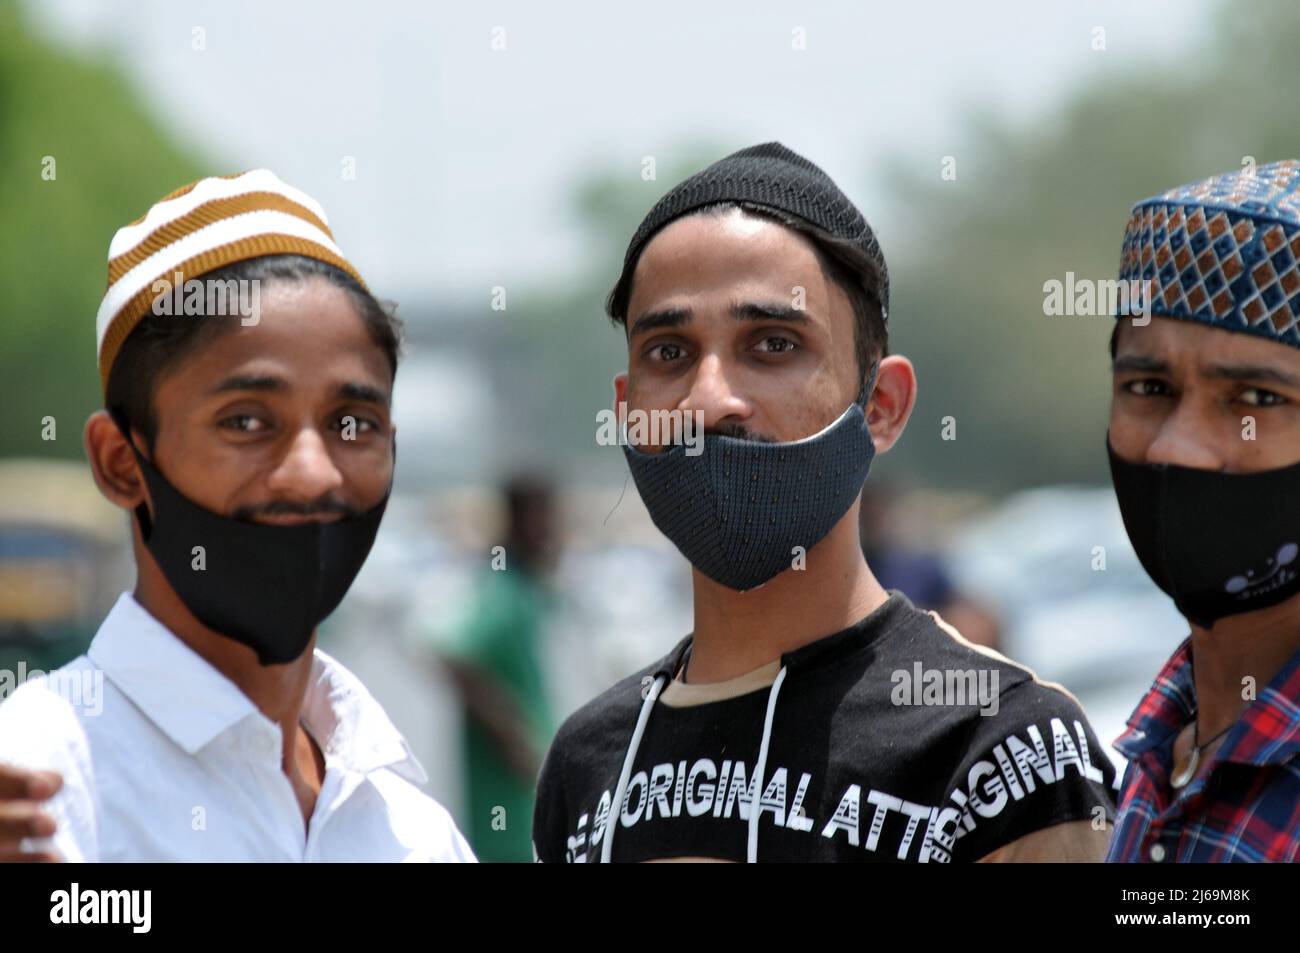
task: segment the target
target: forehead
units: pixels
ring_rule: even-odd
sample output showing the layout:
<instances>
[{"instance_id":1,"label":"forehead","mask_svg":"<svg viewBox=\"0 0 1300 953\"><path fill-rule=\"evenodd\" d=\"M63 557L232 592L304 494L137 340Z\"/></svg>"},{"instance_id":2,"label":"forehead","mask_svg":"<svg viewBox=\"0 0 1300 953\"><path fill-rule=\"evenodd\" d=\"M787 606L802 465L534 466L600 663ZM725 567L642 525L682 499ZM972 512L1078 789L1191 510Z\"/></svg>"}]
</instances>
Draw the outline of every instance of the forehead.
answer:
<instances>
[{"instance_id":1,"label":"forehead","mask_svg":"<svg viewBox=\"0 0 1300 953\"><path fill-rule=\"evenodd\" d=\"M789 294L793 285L802 284L810 294L821 285L824 277L816 249L807 237L776 222L735 209L719 214L692 214L673 221L656 234L643 250L634 272L632 302L643 307L666 294L735 291L738 285Z\"/></svg>"},{"instance_id":2,"label":"forehead","mask_svg":"<svg viewBox=\"0 0 1300 953\"><path fill-rule=\"evenodd\" d=\"M1211 326L1191 320L1154 316L1147 326L1135 326L1127 319L1121 322L1116 343L1116 356L1139 356L1155 358L1173 364L1206 365L1228 363L1238 363L1275 368L1293 375L1300 375L1300 349L1244 333Z\"/></svg>"},{"instance_id":3,"label":"forehead","mask_svg":"<svg viewBox=\"0 0 1300 953\"><path fill-rule=\"evenodd\" d=\"M260 313L256 324L243 324L238 316L219 318L230 325L188 354L161 379L158 386L179 394L190 390L200 396L208 388L232 376L259 375L281 379L287 389L327 392L350 382L378 388L387 394L390 389L390 369L386 353L373 339L348 292L320 278L303 281L272 280L260 286ZM209 320L200 316L180 320Z\"/></svg>"}]
</instances>

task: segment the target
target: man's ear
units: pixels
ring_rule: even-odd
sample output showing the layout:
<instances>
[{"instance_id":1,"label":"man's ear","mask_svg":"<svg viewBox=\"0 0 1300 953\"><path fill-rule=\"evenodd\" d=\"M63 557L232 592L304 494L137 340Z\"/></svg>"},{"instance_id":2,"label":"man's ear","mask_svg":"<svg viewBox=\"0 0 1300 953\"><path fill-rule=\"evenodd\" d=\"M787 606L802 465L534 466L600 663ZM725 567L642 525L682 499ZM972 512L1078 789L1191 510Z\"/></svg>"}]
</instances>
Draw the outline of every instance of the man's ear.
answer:
<instances>
[{"instance_id":1,"label":"man's ear","mask_svg":"<svg viewBox=\"0 0 1300 953\"><path fill-rule=\"evenodd\" d=\"M101 410L92 414L85 425L83 441L94 479L102 495L110 502L130 512L147 499L143 477L133 451L106 410Z\"/></svg>"},{"instance_id":2,"label":"man's ear","mask_svg":"<svg viewBox=\"0 0 1300 953\"><path fill-rule=\"evenodd\" d=\"M616 414L616 419L622 421L624 417L623 413L620 409L626 402L627 396L628 374L624 371L615 375L613 379L613 383L615 398L613 408Z\"/></svg>"},{"instance_id":3,"label":"man's ear","mask_svg":"<svg viewBox=\"0 0 1300 953\"><path fill-rule=\"evenodd\" d=\"M908 359L899 355L892 355L881 360L874 388L868 402L867 418L877 453L887 452L900 437L914 408L917 392L917 386L914 368Z\"/></svg>"}]
</instances>

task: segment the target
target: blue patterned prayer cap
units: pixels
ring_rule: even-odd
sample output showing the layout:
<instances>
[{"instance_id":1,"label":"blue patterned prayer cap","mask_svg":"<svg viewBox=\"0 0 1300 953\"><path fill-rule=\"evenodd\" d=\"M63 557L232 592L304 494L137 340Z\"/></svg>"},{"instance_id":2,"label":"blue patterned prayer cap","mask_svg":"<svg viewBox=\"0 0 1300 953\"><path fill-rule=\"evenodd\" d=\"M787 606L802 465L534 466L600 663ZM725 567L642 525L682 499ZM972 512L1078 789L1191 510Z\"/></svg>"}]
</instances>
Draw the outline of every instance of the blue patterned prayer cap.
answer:
<instances>
[{"instance_id":1,"label":"blue patterned prayer cap","mask_svg":"<svg viewBox=\"0 0 1300 953\"><path fill-rule=\"evenodd\" d=\"M1150 314L1189 320L1300 347L1300 160L1284 160L1256 168L1251 167L1181 186L1136 204L1122 240L1120 281L1150 281Z\"/></svg>"}]
</instances>

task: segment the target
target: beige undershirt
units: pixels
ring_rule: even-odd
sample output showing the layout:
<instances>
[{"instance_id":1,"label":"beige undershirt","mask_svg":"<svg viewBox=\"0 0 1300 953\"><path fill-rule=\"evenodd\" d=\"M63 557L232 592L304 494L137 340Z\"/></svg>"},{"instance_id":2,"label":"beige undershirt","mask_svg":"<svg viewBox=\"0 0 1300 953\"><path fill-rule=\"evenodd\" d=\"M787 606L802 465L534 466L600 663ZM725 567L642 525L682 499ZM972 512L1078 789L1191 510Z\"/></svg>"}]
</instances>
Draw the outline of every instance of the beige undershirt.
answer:
<instances>
[{"instance_id":1,"label":"beige undershirt","mask_svg":"<svg viewBox=\"0 0 1300 953\"><path fill-rule=\"evenodd\" d=\"M665 687L658 700L669 707L678 708L689 707L734 698L772 685L780 670L780 658L726 681L698 684L681 681L685 665Z\"/></svg>"}]
</instances>

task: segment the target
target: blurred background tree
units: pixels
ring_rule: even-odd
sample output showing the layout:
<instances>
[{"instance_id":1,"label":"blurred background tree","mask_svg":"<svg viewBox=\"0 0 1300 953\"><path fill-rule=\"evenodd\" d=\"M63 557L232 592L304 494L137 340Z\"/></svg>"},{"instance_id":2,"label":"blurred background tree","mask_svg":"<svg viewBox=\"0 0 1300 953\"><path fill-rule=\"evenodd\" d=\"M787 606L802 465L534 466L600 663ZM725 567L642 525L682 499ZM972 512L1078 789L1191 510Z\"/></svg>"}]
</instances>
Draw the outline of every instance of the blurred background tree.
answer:
<instances>
[{"instance_id":1,"label":"blurred background tree","mask_svg":"<svg viewBox=\"0 0 1300 953\"><path fill-rule=\"evenodd\" d=\"M1103 440L1108 400L1108 319L1043 315L1044 281L1114 278L1123 228L1133 202L1178 184L1243 165L1300 155L1300 132L1293 120L1300 78L1293 61L1300 9L1286 0L1259 0L1246 17L1237 6L1221 5L1205 46L1174 71L1136 59L1113 66L1036 122L1003 119L990 107L971 104L967 125L953 136L956 179L943 179L940 156L920 161L902 144L895 160L840 182L853 195L868 181L884 182L888 207L863 210L881 228L892 277L891 346L917 363L921 396L905 440L877 465L906 485L969 489L995 495L1050 482L1107 482ZM206 171L148 111L119 70L86 54L55 48L26 27L15 0L0 0L0 281L5 291L0 337L0 453L79 457L78 428L99 397L90 327L102 289L105 251L113 231L170 189ZM580 168L569 184L570 206L586 237L576 275L512 290L508 312L493 312L476 293L459 302L404 300L402 310L416 343L433 349L454 347L490 377L496 408L484 411L504 458L553 460L557 475L621 481L626 474L621 455L594 445L595 413L612 402L611 376L625 366L624 334L605 319L602 309L633 228L654 202L676 181L744 143L690 139L663 161L650 182L628 168ZM39 420L50 413L59 421L59 441L43 444ZM955 417L957 440L942 440L941 421ZM42 179L44 156L57 160L57 180Z\"/></svg>"},{"instance_id":2,"label":"blurred background tree","mask_svg":"<svg viewBox=\"0 0 1300 953\"><path fill-rule=\"evenodd\" d=\"M201 175L201 166L145 109L118 69L42 41L29 27L16 0L0 0L0 290L0 454L82 458L81 429L88 414L99 405L100 387L95 357L94 318L105 287L108 243L115 229L135 218L159 196ZM43 442L41 419L47 415L56 418L57 440Z\"/></svg>"},{"instance_id":3,"label":"blurred background tree","mask_svg":"<svg viewBox=\"0 0 1300 953\"><path fill-rule=\"evenodd\" d=\"M891 189L908 212L908 234L902 244L886 248L893 273L893 345L918 365L919 399L913 420L890 461L935 486L964 486L999 492L1051 482L1110 482L1103 445L1109 401L1109 319L1043 315L1043 282L1067 276L1114 279L1127 215L1135 202L1183 183L1241 168L1248 155L1260 164L1300 155L1300 132L1293 105L1300 99L1300 72L1295 67L1296 42L1300 37L1300 6L1284 0L1249 5L1223 4L1210 31L1213 45L1186 59L1183 71L1155 73L1139 61L1063 103L1050 122L1020 128L976 115L956 157L957 180L941 181L939 163L920 169L897 164L885 172ZM940 419L949 414L957 419L955 442L940 439Z\"/></svg>"},{"instance_id":4,"label":"blurred background tree","mask_svg":"<svg viewBox=\"0 0 1300 953\"><path fill-rule=\"evenodd\" d=\"M1000 120L987 108L973 107L955 155L956 179L942 179L940 156L922 168L900 159L862 176L884 177L900 229L884 233L884 248L891 272L891 351L911 357L918 370L920 399L904 440L876 465L906 484L977 490L995 495L1046 483L1108 483L1104 438L1109 401L1108 318L1045 316L1043 284L1051 279L1114 279L1127 215L1135 202L1182 183L1240 168L1249 154L1259 164L1300 155L1300 127L1293 121L1300 83L1293 56L1300 33L1300 7L1285 0L1262 0L1244 17L1240 6L1224 4L1209 32L1214 41L1175 75L1135 62L1063 102L1049 121L1025 125ZM650 206L678 180L741 145L692 143L678 153L697 157L638 185L626 171L593 175L577 186L574 202L590 234L589 282L538 306L539 320L508 325L531 354L528 394L546 395L546 413L533 439L590 454L593 410L610 404L609 376L626 365L623 335L602 318L603 299L619 273L628 238ZM942 419L955 417L957 440L941 439ZM840 182L852 196L857 182Z\"/></svg>"}]
</instances>

